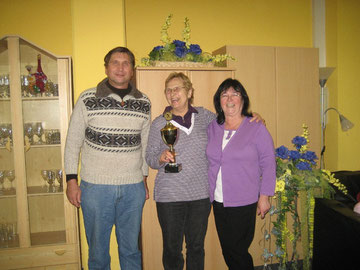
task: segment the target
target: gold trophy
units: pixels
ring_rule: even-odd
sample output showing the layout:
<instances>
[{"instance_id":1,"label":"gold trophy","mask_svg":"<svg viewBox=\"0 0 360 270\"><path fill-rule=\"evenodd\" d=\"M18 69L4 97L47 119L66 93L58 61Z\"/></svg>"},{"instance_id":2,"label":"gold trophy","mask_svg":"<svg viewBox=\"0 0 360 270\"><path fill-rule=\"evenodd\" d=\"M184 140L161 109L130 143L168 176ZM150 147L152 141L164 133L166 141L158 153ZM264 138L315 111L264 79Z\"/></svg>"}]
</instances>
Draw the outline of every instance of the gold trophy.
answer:
<instances>
[{"instance_id":1,"label":"gold trophy","mask_svg":"<svg viewBox=\"0 0 360 270\"><path fill-rule=\"evenodd\" d=\"M168 163L165 167L165 173L176 173L180 172L182 168L181 164L176 163L174 145L176 144L178 137L178 128L177 128L169 121L172 120L172 114L171 112L167 112L164 114L164 118L168 121L165 127L161 129L161 133L162 139L167 146L169 146L171 152L174 158L174 162Z\"/></svg>"}]
</instances>

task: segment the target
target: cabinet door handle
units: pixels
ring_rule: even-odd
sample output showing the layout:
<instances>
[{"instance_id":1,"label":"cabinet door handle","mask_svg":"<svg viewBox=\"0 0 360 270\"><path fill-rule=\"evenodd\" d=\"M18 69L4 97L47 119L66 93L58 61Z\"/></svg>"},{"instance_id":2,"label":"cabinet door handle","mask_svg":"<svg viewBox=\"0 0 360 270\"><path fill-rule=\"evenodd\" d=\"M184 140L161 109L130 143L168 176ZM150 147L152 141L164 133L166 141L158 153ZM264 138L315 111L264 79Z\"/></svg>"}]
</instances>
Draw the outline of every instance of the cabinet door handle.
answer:
<instances>
[{"instance_id":1,"label":"cabinet door handle","mask_svg":"<svg viewBox=\"0 0 360 270\"><path fill-rule=\"evenodd\" d=\"M66 250L62 249L60 250L55 250L55 253L60 256L66 253Z\"/></svg>"}]
</instances>

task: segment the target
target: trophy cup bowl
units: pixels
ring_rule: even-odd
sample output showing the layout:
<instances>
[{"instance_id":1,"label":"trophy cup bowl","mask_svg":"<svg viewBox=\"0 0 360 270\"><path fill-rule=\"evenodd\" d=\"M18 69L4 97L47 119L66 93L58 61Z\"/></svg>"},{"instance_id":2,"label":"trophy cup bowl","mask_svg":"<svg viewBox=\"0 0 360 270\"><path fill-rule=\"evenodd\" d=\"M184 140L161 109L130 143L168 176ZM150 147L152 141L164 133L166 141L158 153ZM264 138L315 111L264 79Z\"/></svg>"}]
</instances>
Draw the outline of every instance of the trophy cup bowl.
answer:
<instances>
[{"instance_id":1,"label":"trophy cup bowl","mask_svg":"<svg viewBox=\"0 0 360 270\"><path fill-rule=\"evenodd\" d=\"M174 162L173 162L166 164L165 169L165 173L176 173L180 172L182 168L181 164L176 163L174 145L175 145L178 138L178 130L175 126L170 123L168 118L172 119L167 115L166 114L165 119L168 121L165 127L161 129L161 135L162 139L167 146L169 146L171 152L174 158Z\"/></svg>"}]
</instances>

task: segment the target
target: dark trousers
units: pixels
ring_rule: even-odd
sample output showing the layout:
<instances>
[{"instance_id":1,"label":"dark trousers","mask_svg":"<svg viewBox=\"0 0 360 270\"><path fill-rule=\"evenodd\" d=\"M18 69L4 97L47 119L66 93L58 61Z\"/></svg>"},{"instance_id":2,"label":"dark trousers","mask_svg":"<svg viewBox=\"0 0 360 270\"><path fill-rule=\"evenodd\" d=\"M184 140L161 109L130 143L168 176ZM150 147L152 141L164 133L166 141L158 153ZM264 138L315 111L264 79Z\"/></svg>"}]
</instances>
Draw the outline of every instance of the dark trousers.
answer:
<instances>
[{"instance_id":1,"label":"dark trousers","mask_svg":"<svg viewBox=\"0 0 360 270\"><path fill-rule=\"evenodd\" d=\"M239 207L224 207L222 203L214 201L213 204L213 208L217 232L219 237L220 242L224 259L230 270L252 270L254 269L252 257L248 251L248 249L252 242L254 236L256 217L256 213L257 203Z\"/></svg>"},{"instance_id":2,"label":"dark trousers","mask_svg":"<svg viewBox=\"0 0 360 270\"><path fill-rule=\"evenodd\" d=\"M184 259L182 253L182 248L184 236L185 236L186 250L186 270L204 270L204 258L205 254L204 247L204 241L207 229L209 212L210 214L211 204L208 197L207 199L185 202L156 203L158 218L162 230L163 242L163 265L165 270L182 270L184 266Z\"/></svg>"}]
</instances>

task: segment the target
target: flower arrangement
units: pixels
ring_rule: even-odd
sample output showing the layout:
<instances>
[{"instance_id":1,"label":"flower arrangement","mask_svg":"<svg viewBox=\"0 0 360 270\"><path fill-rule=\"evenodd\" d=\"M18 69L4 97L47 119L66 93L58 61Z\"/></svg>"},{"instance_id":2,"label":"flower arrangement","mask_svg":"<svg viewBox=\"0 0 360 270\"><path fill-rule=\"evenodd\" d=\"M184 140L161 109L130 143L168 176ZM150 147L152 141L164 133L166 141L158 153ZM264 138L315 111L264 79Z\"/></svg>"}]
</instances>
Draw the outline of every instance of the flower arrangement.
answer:
<instances>
[{"instance_id":1,"label":"flower arrangement","mask_svg":"<svg viewBox=\"0 0 360 270\"><path fill-rule=\"evenodd\" d=\"M316 161L317 157L314 152L308 150L309 134L307 126L303 124L303 132L302 136L295 136L292 141L296 150L289 150L286 146L281 146L276 149L276 161L277 165L276 174L277 179L275 193L276 207L272 206L270 210L270 215L277 214L276 221L273 222L273 228L271 232L276 238L275 242L276 246L275 255L265 248L263 256L266 262L270 257L274 256L279 259L279 270L292 269L299 269L298 263L299 257L296 249L298 241L301 239L303 254L303 269L311 269L310 263L312 259L314 210L315 197L319 197L330 198L335 192L334 187L346 194L347 192L346 187L342 184L329 171L316 168ZM292 220L292 226L288 227L287 220L290 216ZM291 248L287 248L287 243L291 243Z\"/></svg>"},{"instance_id":2,"label":"flower arrangement","mask_svg":"<svg viewBox=\"0 0 360 270\"><path fill-rule=\"evenodd\" d=\"M156 61L177 62L209 63L218 63L228 59L234 60L234 58L228 54L218 55L213 56L209 53L203 52L199 45L190 43L190 33L191 33L189 20L186 16L184 23L185 23L185 27L182 33L183 41L179 40L175 40L171 41L171 39L168 34L168 30L171 24L172 13L167 18L161 30L161 36L160 40L164 44L154 47L150 53L148 58L141 58L141 65L146 66L154 65Z\"/></svg>"}]
</instances>

